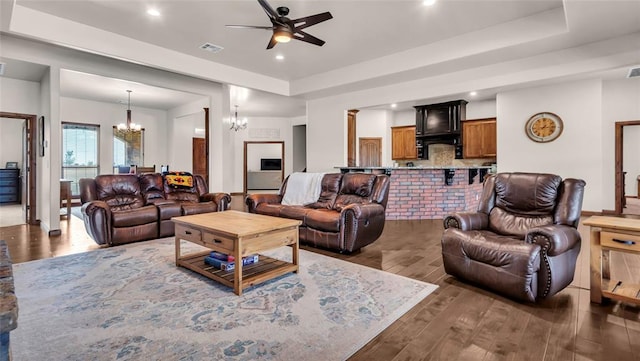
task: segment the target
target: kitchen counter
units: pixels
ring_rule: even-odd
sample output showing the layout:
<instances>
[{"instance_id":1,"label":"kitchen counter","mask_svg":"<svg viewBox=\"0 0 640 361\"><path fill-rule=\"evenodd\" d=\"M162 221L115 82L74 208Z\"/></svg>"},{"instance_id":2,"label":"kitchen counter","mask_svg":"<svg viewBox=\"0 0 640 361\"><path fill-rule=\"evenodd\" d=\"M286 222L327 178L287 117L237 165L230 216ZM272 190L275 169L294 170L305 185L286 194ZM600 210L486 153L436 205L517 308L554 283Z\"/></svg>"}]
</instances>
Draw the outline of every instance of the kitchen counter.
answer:
<instances>
[{"instance_id":1,"label":"kitchen counter","mask_svg":"<svg viewBox=\"0 0 640 361\"><path fill-rule=\"evenodd\" d=\"M337 167L342 173L357 172L362 172L378 174L386 174L390 176L390 183L389 196L385 216L387 220L443 219L447 215L455 212L476 211L482 191L482 180L492 167L486 166L436 166L414 167L398 166L400 167Z\"/></svg>"},{"instance_id":2,"label":"kitchen counter","mask_svg":"<svg viewBox=\"0 0 640 361\"><path fill-rule=\"evenodd\" d=\"M391 169L389 170L398 169L414 169L418 170L423 169L490 169L492 166L460 166L453 165L449 166L412 166L414 167L406 166L401 166L393 167L395 166L379 167L339 167L337 166L333 168L344 170L382 170Z\"/></svg>"}]
</instances>

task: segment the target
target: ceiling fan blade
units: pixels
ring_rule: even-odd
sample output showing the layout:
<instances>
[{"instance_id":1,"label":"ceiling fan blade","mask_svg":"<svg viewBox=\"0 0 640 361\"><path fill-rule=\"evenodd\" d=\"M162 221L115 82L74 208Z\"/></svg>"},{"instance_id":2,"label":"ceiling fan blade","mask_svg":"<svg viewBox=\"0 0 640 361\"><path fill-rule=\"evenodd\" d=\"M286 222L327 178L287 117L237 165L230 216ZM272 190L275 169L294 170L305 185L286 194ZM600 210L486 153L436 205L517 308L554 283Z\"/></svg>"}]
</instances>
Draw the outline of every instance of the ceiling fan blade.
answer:
<instances>
[{"instance_id":1,"label":"ceiling fan blade","mask_svg":"<svg viewBox=\"0 0 640 361\"><path fill-rule=\"evenodd\" d=\"M330 12L327 12L314 15L293 20L291 20L297 30L301 30L308 27L325 21L333 18Z\"/></svg>"},{"instance_id":2,"label":"ceiling fan blade","mask_svg":"<svg viewBox=\"0 0 640 361\"><path fill-rule=\"evenodd\" d=\"M269 4L266 0L258 0L259 3L264 10L271 19L276 20L280 17L279 16L276 12Z\"/></svg>"},{"instance_id":3,"label":"ceiling fan blade","mask_svg":"<svg viewBox=\"0 0 640 361\"><path fill-rule=\"evenodd\" d=\"M305 32L297 30L296 28L296 31L293 38L302 41L310 43L315 45L322 46L326 43L324 41Z\"/></svg>"},{"instance_id":4,"label":"ceiling fan blade","mask_svg":"<svg viewBox=\"0 0 640 361\"><path fill-rule=\"evenodd\" d=\"M275 39L275 35L272 35L272 36L268 45L266 49L268 50L269 49L273 48L277 43L277 41Z\"/></svg>"},{"instance_id":5,"label":"ceiling fan blade","mask_svg":"<svg viewBox=\"0 0 640 361\"><path fill-rule=\"evenodd\" d=\"M243 25L224 25L227 27L232 28L251 29L256 29L273 30L273 26L261 26Z\"/></svg>"}]
</instances>

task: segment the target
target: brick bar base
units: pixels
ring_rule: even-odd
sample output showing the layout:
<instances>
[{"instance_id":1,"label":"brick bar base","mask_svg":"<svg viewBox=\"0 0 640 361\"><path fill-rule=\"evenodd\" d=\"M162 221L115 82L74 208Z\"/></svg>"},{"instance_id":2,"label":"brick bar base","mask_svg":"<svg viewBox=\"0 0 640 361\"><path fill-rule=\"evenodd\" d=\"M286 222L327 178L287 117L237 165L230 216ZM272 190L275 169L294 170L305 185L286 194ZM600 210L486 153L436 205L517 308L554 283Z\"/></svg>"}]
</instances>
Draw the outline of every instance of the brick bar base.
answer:
<instances>
[{"instance_id":1,"label":"brick bar base","mask_svg":"<svg viewBox=\"0 0 640 361\"><path fill-rule=\"evenodd\" d=\"M441 219L452 212L461 211L477 211L480 195L482 191L482 183L478 181L478 176L474 177L474 183L469 185L469 169L456 169L452 184L445 185L444 169L418 169L393 169L391 175L390 191L386 211L386 220L395 220Z\"/></svg>"}]
</instances>

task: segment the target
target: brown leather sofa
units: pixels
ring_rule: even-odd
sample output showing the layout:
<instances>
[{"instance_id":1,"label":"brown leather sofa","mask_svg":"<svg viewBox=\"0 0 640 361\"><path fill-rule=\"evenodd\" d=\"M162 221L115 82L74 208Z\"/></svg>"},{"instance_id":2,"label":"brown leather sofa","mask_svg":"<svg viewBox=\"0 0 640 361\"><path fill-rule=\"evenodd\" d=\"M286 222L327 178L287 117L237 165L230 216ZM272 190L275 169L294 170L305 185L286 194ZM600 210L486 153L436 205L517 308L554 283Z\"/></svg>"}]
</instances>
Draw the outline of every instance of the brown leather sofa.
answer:
<instances>
[{"instance_id":1,"label":"brown leather sofa","mask_svg":"<svg viewBox=\"0 0 640 361\"><path fill-rule=\"evenodd\" d=\"M245 199L249 212L279 217L296 219L302 221L299 231L300 242L314 246L335 250L341 252L353 252L377 240L383 231L385 219L385 212L389 189L389 177L385 175L377 175L365 173L344 173L324 174L321 194L317 202L303 206L280 204L287 187L287 178L283 183L278 194L251 194Z\"/></svg>"},{"instance_id":2,"label":"brown leather sofa","mask_svg":"<svg viewBox=\"0 0 640 361\"><path fill-rule=\"evenodd\" d=\"M486 177L478 211L474 213L457 213L444 218L445 230L442 239L442 252L445 271L449 274L515 299L534 302L551 296L562 290L572 282L577 258L580 251L581 237L577 230L580 217L585 184L584 180L572 179L562 179L558 175L525 173L501 173Z\"/></svg>"},{"instance_id":3,"label":"brown leather sofa","mask_svg":"<svg viewBox=\"0 0 640 361\"><path fill-rule=\"evenodd\" d=\"M170 236L174 236L174 225L170 217L210 212L227 210L232 199L228 193L209 193L204 179L198 175L193 176L195 183L193 187L181 187L177 189L168 187L162 175L156 173L148 174L137 175L131 174L99 175L95 179L85 178L79 180L83 215L86 231L98 244L115 245Z\"/></svg>"}]
</instances>

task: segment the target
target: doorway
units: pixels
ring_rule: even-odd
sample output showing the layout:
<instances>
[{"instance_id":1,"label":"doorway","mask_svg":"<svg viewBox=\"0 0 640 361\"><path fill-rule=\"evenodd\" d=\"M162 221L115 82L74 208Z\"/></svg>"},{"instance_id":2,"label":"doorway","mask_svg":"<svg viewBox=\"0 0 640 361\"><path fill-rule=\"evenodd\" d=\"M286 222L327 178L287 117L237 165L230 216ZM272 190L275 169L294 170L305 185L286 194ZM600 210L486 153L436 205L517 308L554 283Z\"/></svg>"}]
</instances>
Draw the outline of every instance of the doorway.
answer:
<instances>
[{"instance_id":1,"label":"doorway","mask_svg":"<svg viewBox=\"0 0 640 361\"><path fill-rule=\"evenodd\" d=\"M244 141L243 190L244 196L251 191L277 191L282 183L284 176L285 154L284 141Z\"/></svg>"},{"instance_id":2,"label":"doorway","mask_svg":"<svg viewBox=\"0 0 640 361\"><path fill-rule=\"evenodd\" d=\"M1 121L25 120L25 131L20 133L24 135L21 147L23 163L19 175L20 186L25 191L21 191L25 196L20 195L23 206L22 211L24 222L31 225L38 225L39 223L36 217L37 212L36 193L36 176L37 172L36 159L36 152L37 116L33 114L12 113L0 111L0 117ZM44 133L44 117L41 119L40 131ZM7 167L6 163L0 166ZM44 139L42 134L40 140Z\"/></svg>"},{"instance_id":3,"label":"doorway","mask_svg":"<svg viewBox=\"0 0 640 361\"><path fill-rule=\"evenodd\" d=\"M631 127L640 125L640 120L635 120L631 121L621 121L615 123L615 214L635 214L640 215L640 194L636 193L635 199L628 198L625 190L640 183L637 179L640 174L634 174L627 172L624 164L625 156L625 145L624 140L625 130L628 131L632 129L636 132L637 128ZM632 213L625 211L626 207L628 210L637 209ZM629 199L631 204L626 204Z\"/></svg>"}]
</instances>

